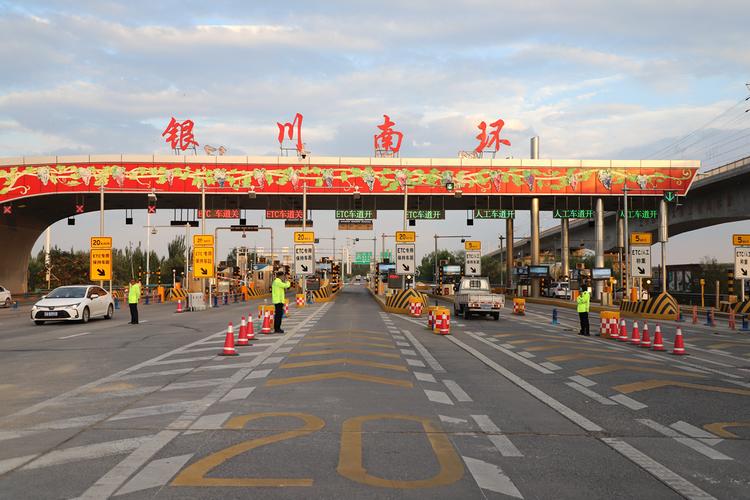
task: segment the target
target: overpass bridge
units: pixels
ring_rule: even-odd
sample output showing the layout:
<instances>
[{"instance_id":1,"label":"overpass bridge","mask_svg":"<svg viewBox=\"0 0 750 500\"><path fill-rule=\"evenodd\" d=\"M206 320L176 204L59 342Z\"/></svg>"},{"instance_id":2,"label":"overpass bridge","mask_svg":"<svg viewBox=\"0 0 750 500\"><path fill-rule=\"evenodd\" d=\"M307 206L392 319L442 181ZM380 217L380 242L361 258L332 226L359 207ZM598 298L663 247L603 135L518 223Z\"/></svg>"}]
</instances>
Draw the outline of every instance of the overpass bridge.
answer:
<instances>
[{"instance_id":1,"label":"overpass bridge","mask_svg":"<svg viewBox=\"0 0 750 500\"><path fill-rule=\"evenodd\" d=\"M715 225L750 219L750 156L731 163L697 174L693 183L688 197L679 199L679 203L669 208L668 231L671 236ZM596 238L594 220L578 220L569 223L569 251L585 248L594 251ZM615 211L604 214L604 252L617 252L622 243L617 226L620 218ZM552 255L559 261L561 253L561 227L557 226L543 231L540 235L540 252ZM629 224L630 231L647 232L652 233L653 241L657 241L658 219L630 219ZM515 241L515 255L529 256L531 251L530 237ZM644 201L637 201L628 208L632 210L654 208L653 200ZM500 250L495 250L487 254L499 256ZM617 209L622 209L622 201Z\"/></svg>"},{"instance_id":2,"label":"overpass bridge","mask_svg":"<svg viewBox=\"0 0 750 500\"><path fill-rule=\"evenodd\" d=\"M26 291L28 262L33 245L45 229L54 222L79 213L116 209L146 209L150 192L157 195L159 209L201 209L214 208L248 210L301 209L304 197L308 210L365 209L389 211L414 210L486 210L512 242L515 210L530 210L532 234L539 235L539 212L560 207L590 207L596 216L596 226L603 230L604 213L618 209L625 188L632 199L652 203L668 190L685 197L699 168L699 162L679 160L571 160L525 159L316 157L310 155L293 157L142 155L94 155L82 156L0 158L0 240L4 245L4 257L0 266L0 283L15 291ZM597 245L597 258L603 259L603 245Z\"/></svg>"}]
</instances>

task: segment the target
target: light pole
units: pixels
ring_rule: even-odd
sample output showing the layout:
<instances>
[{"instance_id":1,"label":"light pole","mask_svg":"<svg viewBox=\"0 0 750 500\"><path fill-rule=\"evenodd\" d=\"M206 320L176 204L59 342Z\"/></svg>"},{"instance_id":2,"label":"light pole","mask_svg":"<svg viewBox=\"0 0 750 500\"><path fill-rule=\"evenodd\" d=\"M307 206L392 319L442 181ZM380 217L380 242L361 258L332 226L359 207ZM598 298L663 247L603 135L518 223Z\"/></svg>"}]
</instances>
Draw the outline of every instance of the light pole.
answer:
<instances>
[{"instance_id":1,"label":"light pole","mask_svg":"<svg viewBox=\"0 0 750 500\"><path fill-rule=\"evenodd\" d=\"M442 236L435 234L434 237L434 276L433 280L437 286L438 268L438 239L460 239L464 240L472 237L471 236L465 235L446 235Z\"/></svg>"},{"instance_id":2,"label":"light pole","mask_svg":"<svg viewBox=\"0 0 750 500\"><path fill-rule=\"evenodd\" d=\"M186 272L182 275L187 275L189 255L189 235L190 225L186 223L184 227L186 232L185 237L185 265L184 267ZM149 226L143 226L149 228L151 234L157 234L157 228L168 228L175 229L180 228L180 226L164 225L153 225ZM173 286L174 288L176 276L174 268L173 271Z\"/></svg>"}]
</instances>

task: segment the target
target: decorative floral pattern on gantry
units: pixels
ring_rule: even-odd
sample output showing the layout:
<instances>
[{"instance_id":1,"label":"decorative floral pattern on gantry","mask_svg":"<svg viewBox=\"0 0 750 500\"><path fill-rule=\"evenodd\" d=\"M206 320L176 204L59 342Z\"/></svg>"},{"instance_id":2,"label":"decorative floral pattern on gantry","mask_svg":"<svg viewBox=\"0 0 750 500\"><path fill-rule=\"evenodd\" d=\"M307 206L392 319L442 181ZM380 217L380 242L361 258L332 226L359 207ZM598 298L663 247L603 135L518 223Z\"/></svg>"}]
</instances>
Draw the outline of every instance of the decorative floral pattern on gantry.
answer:
<instances>
[{"instance_id":1,"label":"decorative floral pattern on gantry","mask_svg":"<svg viewBox=\"0 0 750 500\"><path fill-rule=\"evenodd\" d=\"M634 194L659 194L667 189L685 195L698 168L594 168L590 167L542 168L510 167L458 167L320 166L308 165L290 166L268 165L161 165L125 163L120 164L53 165L0 167L0 201L53 192L93 191L104 185L107 189L140 190L155 189L163 191L196 192L204 185L213 191L242 191L253 190L260 193L298 193L305 184L310 192L324 192L401 193L407 186L410 193L444 193L447 182L466 193L485 194L541 194L614 195L621 194L625 185Z\"/></svg>"}]
</instances>

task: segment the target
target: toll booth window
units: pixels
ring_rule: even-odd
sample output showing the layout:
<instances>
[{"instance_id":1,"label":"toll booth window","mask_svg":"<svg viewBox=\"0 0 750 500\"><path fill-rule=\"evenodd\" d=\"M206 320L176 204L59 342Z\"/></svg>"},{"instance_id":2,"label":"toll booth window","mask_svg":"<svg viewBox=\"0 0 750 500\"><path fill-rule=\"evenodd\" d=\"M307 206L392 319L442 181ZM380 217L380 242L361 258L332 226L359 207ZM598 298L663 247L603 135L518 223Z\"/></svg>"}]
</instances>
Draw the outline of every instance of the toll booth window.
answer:
<instances>
[{"instance_id":1,"label":"toll booth window","mask_svg":"<svg viewBox=\"0 0 750 500\"><path fill-rule=\"evenodd\" d=\"M472 288L482 288L482 285L480 280L470 280L469 283L469 287Z\"/></svg>"}]
</instances>

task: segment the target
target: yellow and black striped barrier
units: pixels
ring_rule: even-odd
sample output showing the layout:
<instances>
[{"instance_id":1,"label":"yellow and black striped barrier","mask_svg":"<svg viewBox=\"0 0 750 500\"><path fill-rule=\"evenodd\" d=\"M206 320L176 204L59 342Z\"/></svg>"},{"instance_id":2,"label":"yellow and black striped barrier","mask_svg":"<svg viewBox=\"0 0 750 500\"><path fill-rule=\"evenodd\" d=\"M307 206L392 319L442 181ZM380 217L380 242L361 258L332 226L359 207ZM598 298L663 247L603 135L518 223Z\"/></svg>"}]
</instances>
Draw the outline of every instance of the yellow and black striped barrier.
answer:
<instances>
[{"instance_id":1,"label":"yellow and black striped barrier","mask_svg":"<svg viewBox=\"0 0 750 500\"><path fill-rule=\"evenodd\" d=\"M270 292L254 288L249 288L247 292L248 292L249 300L257 299L265 297L270 296Z\"/></svg>"},{"instance_id":2,"label":"yellow and black striped barrier","mask_svg":"<svg viewBox=\"0 0 750 500\"><path fill-rule=\"evenodd\" d=\"M643 317L652 319L673 320L677 321L679 308L676 299L667 293L663 293L644 301L637 301L633 302L627 301L623 301L620 306L620 311L624 316L637 317Z\"/></svg>"},{"instance_id":3,"label":"yellow and black striped barrier","mask_svg":"<svg viewBox=\"0 0 750 500\"><path fill-rule=\"evenodd\" d=\"M405 290L398 290L393 294L387 297L385 303L385 309L387 312L402 313L409 313L409 298L416 298L421 300L424 305L427 301L427 296L419 291L410 288Z\"/></svg>"},{"instance_id":4,"label":"yellow and black striped barrier","mask_svg":"<svg viewBox=\"0 0 750 500\"><path fill-rule=\"evenodd\" d=\"M334 291L332 285L328 284L328 285L323 286L318 290L312 291L313 301L317 303L323 302L327 302L335 298L338 291L338 289Z\"/></svg>"},{"instance_id":5,"label":"yellow and black striped barrier","mask_svg":"<svg viewBox=\"0 0 750 500\"><path fill-rule=\"evenodd\" d=\"M170 288L168 294L168 300L173 301L186 300L187 292L183 289Z\"/></svg>"}]
</instances>

